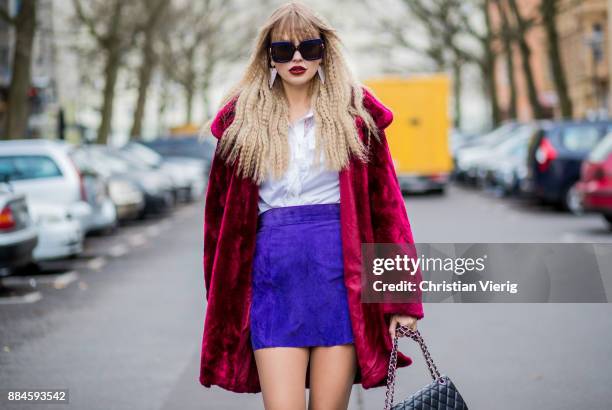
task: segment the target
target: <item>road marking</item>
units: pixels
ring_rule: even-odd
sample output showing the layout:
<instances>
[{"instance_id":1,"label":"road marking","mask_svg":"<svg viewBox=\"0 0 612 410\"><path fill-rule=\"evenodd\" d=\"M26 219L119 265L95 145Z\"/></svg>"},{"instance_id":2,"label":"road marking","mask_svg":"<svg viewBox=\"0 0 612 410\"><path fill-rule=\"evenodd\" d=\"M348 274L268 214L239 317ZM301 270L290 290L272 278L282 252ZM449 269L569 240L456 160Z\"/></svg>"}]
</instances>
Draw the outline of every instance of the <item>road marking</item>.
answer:
<instances>
[{"instance_id":1,"label":"road marking","mask_svg":"<svg viewBox=\"0 0 612 410\"><path fill-rule=\"evenodd\" d=\"M53 283L53 286L57 289L65 288L67 286L71 283L75 281L79 278L79 273L76 271L70 271L60 275L59 275Z\"/></svg>"},{"instance_id":2,"label":"road marking","mask_svg":"<svg viewBox=\"0 0 612 410\"><path fill-rule=\"evenodd\" d=\"M161 228L159 223L155 223L157 224L147 227L146 232L149 236L153 237L158 236L161 232L162 228Z\"/></svg>"},{"instance_id":3,"label":"road marking","mask_svg":"<svg viewBox=\"0 0 612 410\"><path fill-rule=\"evenodd\" d=\"M18 304L33 303L38 301L42 299L42 294L38 291L32 291L20 296L0 297L0 304Z\"/></svg>"},{"instance_id":4,"label":"road marking","mask_svg":"<svg viewBox=\"0 0 612 410\"><path fill-rule=\"evenodd\" d=\"M45 274L21 276L10 276L3 279L3 284L10 286L28 285L34 287L38 284L52 285L56 288L63 288L78 279L79 275L77 271L72 270L59 274Z\"/></svg>"},{"instance_id":5,"label":"road marking","mask_svg":"<svg viewBox=\"0 0 612 410\"><path fill-rule=\"evenodd\" d=\"M128 250L127 246L124 244L119 244L112 246L109 250L109 255L113 257L119 257L124 255L127 254Z\"/></svg>"},{"instance_id":6,"label":"road marking","mask_svg":"<svg viewBox=\"0 0 612 410\"><path fill-rule=\"evenodd\" d=\"M135 247L144 245L147 241L147 236L142 233L137 233L129 236L127 239L130 244L130 245L135 246Z\"/></svg>"},{"instance_id":7,"label":"road marking","mask_svg":"<svg viewBox=\"0 0 612 410\"><path fill-rule=\"evenodd\" d=\"M102 256L98 256L87 263L87 267L90 269L95 270L99 270L106 265L107 261L107 259L106 258Z\"/></svg>"}]
</instances>

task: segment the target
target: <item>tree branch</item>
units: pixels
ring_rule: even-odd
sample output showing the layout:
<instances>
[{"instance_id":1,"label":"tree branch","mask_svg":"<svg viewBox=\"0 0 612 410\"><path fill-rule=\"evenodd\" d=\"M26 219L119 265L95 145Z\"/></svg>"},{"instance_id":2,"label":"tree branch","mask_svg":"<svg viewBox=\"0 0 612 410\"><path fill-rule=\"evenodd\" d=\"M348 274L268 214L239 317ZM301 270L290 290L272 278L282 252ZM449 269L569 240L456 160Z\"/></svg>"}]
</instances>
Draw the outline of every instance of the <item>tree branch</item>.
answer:
<instances>
[{"instance_id":1,"label":"tree branch","mask_svg":"<svg viewBox=\"0 0 612 410\"><path fill-rule=\"evenodd\" d=\"M9 24L14 25L16 24L16 20L15 18L10 16L7 11L3 8L0 8L0 18L7 22Z\"/></svg>"},{"instance_id":2,"label":"tree branch","mask_svg":"<svg viewBox=\"0 0 612 410\"><path fill-rule=\"evenodd\" d=\"M82 7L80 0L73 0L73 4L78 17L81 21L81 22L85 24L90 32L90 34L100 43L104 43L104 38L96 30L94 21L90 18L86 16Z\"/></svg>"}]
</instances>

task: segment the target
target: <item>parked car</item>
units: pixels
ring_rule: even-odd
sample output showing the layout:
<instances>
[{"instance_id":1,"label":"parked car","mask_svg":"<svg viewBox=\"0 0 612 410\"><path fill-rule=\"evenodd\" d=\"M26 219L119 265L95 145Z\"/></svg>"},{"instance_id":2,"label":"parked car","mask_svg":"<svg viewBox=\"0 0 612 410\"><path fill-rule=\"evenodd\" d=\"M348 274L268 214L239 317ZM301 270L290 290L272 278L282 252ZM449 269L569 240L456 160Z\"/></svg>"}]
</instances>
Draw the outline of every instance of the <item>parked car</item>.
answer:
<instances>
[{"instance_id":1,"label":"parked car","mask_svg":"<svg viewBox=\"0 0 612 410\"><path fill-rule=\"evenodd\" d=\"M76 149L73 157L78 167L84 172L97 173L103 178L108 189L108 194L115 207L118 219L122 221L137 218L141 213L145 206L145 191L140 187L136 176L132 175L129 171L129 167L122 159L118 159L112 156L103 154L101 151L88 145L81 145Z\"/></svg>"},{"instance_id":2,"label":"parked car","mask_svg":"<svg viewBox=\"0 0 612 410\"><path fill-rule=\"evenodd\" d=\"M453 158L455 158L457 153L460 149L465 148L469 146L481 136L477 134L467 133L462 131L455 128L450 129L449 144L450 148Z\"/></svg>"},{"instance_id":3,"label":"parked car","mask_svg":"<svg viewBox=\"0 0 612 410\"><path fill-rule=\"evenodd\" d=\"M131 142L120 148L152 168L157 169L165 173L172 179L175 190L175 200L193 201L203 194L205 183L205 164L204 160L190 157L177 157L165 158L152 149L138 142Z\"/></svg>"},{"instance_id":4,"label":"parked car","mask_svg":"<svg viewBox=\"0 0 612 410\"><path fill-rule=\"evenodd\" d=\"M493 148L498 145L511 135L511 133L520 125L515 122L508 122L496 128L492 131L479 137L474 138L468 143L457 150L455 161L455 178L460 181L471 183L476 183L476 170L475 165L477 161L488 156Z\"/></svg>"},{"instance_id":5,"label":"parked car","mask_svg":"<svg viewBox=\"0 0 612 410\"><path fill-rule=\"evenodd\" d=\"M580 177L581 164L591 151L612 127L612 121L571 121L566 121L545 122L535 134L530 142L528 153L528 186L533 195L544 202L548 202L570 211L577 212L581 210L579 197L576 185Z\"/></svg>"},{"instance_id":6,"label":"parked car","mask_svg":"<svg viewBox=\"0 0 612 410\"><path fill-rule=\"evenodd\" d=\"M168 176L158 170L152 169L139 161L135 160L124 152L118 149L99 144L91 144L86 146L90 151L96 155L101 156L100 160L104 162L113 169L113 173L131 177L131 181L138 186L144 195L144 201L145 205L137 217L144 217L148 214L162 212L169 210L174 203L172 183Z\"/></svg>"},{"instance_id":7,"label":"parked car","mask_svg":"<svg viewBox=\"0 0 612 410\"><path fill-rule=\"evenodd\" d=\"M523 147L526 149L529 140L537 128L536 123L525 123L518 126L508 133L504 139L498 144L491 147L489 153L473 160L472 166L478 185L485 187L495 186L495 180L494 176L495 172L501 164L510 159L514 155L520 154ZM526 162L526 153L522 158Z\"/></svg>"},{"instance_id":8,"label":"parked car","mask_svg":"<svg viewBox=\"0 0 612 410\"><path fill-rule=\"evenodd\" d=\"M205 173L208 174L208 170L212 161L216 147L216 138L201 138L195 135L177 137L176 136L162 137L147 141L143 140L139 140L138 142L154 150L167 159L177 157L188 157L198 159L205 161Z\"/></svg>"},{"instance_id":9,"label":"parked car","mask_svg":"<svg viewBox=\"0 0 612 410\"><path fill-rule=\"evenodd\" d=\"M586 212L600 212L612 230L612 133L608 133L595 147L581 166L581 178L577 185L577 189L580 197L581 204Z\"/></svg>"},{"instance_id":10,"label":"parked car","mask_svg":"<svg viewBox=\"0 0 612 410\"><path fill-rule=\"evenodd\" d=\"M61 141L39 139L35 140L22 140L0 141L0 175L8 178L15 191L25 193L27 203L45 203L67 206L72 217L80 222L82 230L86 233L92 230L103 229L114 226L116 222L116 213L112 202L106 193L106 188L98 175L81 172L71 157L76 147L71 144Z\"/></svg>"},{"instance_id":11,"label":"parked car","mask_svg":"<svg viewBox=\"0 0 612 410\"><path fill-rule=\"evenodd\" d=\"M0 182L0 277L10 275L14 269L28 265L33 259L33 251L38 242L38 231L31 217L24 194L15 194L6 183Z\"/></svg>"},{"instance_id":12,"label":"parked car","mask_svg":"<svg viewBox=\"0 0 612 410\"><path fill-rule=\"evenodd\" d=\"M35 262L78 256L83 250L85 233L82 229L79 221L73 218L70 211L66 205L41 202L42 203L33 202L30 206L33 219L38 230L38 242L33 254Z\"/></svg>"},{"instance_id":13,"label":"parked car","mask_svg":"<svg viewBox=\"0 0 612 410\"><path fill-rule=\"evenodd\" d=\"M522 195L525 178L527 177L527 155L529 138L524 143L515 145L504 157L499 159L499 161L493 169L492 178L492 185L497 188L502 195L510 196L515 195Z\"/></svg>"}]
</instances>

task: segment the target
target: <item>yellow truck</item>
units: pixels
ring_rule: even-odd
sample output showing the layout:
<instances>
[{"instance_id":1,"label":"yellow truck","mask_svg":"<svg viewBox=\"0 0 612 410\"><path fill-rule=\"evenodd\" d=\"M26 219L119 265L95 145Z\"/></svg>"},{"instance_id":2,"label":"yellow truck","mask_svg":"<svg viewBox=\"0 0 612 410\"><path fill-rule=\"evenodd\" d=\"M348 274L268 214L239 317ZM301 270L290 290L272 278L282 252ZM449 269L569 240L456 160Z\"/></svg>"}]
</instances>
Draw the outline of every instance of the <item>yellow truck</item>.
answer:
<instances>
[{"instance_id":1,"label":"yellow truck","mask_svg":"<svg viewBox=\"0 0 612 410\"><path fill-rule=\"evenodd\" d=\"M387 77L371 79L365 82L366 86L372 90L377 98L393 111L394 119L390 126L385 130L400 186L403 192L420 192L433 191L443 194L453 167L449 143L450 122L449 113L449 90L450 80L447 74L417 74L406 77Z\"/></svg>"}]
</instances>

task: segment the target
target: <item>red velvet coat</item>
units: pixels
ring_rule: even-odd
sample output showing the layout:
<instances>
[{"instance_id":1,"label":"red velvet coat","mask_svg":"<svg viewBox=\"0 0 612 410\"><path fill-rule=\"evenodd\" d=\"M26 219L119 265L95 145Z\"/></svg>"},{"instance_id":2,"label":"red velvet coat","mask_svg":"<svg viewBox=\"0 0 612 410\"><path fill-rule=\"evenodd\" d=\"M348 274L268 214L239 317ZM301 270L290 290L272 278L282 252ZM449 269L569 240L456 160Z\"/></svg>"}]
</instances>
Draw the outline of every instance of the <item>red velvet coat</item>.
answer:
<instances>
[{"instance_id":1,"label":"red velvet coat","mask_svg":"<svg viewBox=\"0 0 612 410\"><path fill-rule=\"evenodd\" d=\"M256 393L261 391L250 336L249 318L251 297L251 269L255 245L258 211L258 186L249 179L238 177L221 158L215 155L211 167L204 212L204 250L203 259L207 304L201 353L200 383L205 386L217 385L230 391ZM361 243L414 243L407 213L383 130L393 121L393 113L366 90L364 98L365 108L370 112L381 132L382 144L372 137L372 161L367 165L355 159L339 175L344 273L358 365L358 370L354 383L361 383L365 389L385 385L388 364L392 343L388 330L390 313L401 313L422 319L423 315L422 303L361 303ZM212 124L211 131L217 139L233 119L234 99L219 111ZM411 358L398 352L398 368L412 364ZM361 117L357 117L355 123L363 140L367 130ZM305 388L309 385L307 376Z\"/></svg>"}]
</instances>

